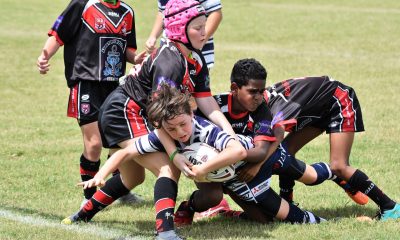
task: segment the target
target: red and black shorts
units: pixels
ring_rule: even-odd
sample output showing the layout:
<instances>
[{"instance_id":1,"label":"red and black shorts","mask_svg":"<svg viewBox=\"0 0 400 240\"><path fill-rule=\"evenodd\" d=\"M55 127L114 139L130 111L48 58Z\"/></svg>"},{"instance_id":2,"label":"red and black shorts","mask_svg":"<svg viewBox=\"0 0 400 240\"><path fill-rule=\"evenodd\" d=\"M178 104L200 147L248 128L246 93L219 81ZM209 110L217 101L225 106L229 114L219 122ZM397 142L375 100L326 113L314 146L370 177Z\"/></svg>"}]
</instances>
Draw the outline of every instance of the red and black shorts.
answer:
<instances>
[{"instance_id":1,"label":"red and black shorts","mask_svg":"<svg viewBox=\"0 0 400 240\"><path fill-rule=\"evenodd\" d=\"M103 147L108 148L118 148L118 144L124 141L148 134L153 129L152 125L148 123L145 111L132 99L128 95L120 86L114 92L113 91L105 101L99 112L99 128L102 139Z\"/></svg>"},{"instance_id":2,"label":"red and black shorts","mask_svg":"<svg viewBox=\"0 0 400 240\"><path fill-rule=\"evenodd\" d=\"M94 122L98 121L99 110L101 106L107 97L112 91L118 87L119 83L115 82L83 81L79 81L77 84L70 88L70 92L68 104L67 116L72 117L77 119L80 126Z\"/></svg>"},{"instance_id":3,"label":"red and black shorts","mask_svg":"<svg viewBox=\"0 0 400 240\"><path fill-rule=\"evenodd\" d=\"M328 133L349 132L360 132L364 131L364 127L363 122L361 108L354 89L343 84L339 83L339 84L334 93L330 102L321 113L310 114L306 116L305 115L297 117L297 122L296 131L310 125L324 130Z\"/></svg>"}]
</instances>

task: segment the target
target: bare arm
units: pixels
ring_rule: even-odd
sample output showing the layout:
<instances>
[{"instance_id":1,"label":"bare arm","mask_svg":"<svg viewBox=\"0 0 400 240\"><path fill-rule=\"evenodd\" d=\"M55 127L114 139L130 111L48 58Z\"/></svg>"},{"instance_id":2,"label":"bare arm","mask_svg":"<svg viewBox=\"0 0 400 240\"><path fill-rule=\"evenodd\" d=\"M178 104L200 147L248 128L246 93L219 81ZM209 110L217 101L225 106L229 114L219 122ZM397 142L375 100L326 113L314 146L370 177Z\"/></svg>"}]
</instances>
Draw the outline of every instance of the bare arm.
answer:
<instances>
[{"instance_id":1,"label":"bare arm","mask_svg":"<svg viewBox=\"0 0 400 240\"><path fill-rule=\"evenodd\" d=\"M40 74L46 74L49 70L50 66L49 61L51 57L55 54L60 47L60 44L57 42L55 37L54 36L50 36L45 43L45 44L40 55L37 60L37 66Z\"/></svg>"},{"instance_id":2,"label":"bare arm","mask_svg":"<svg viewBox=\"0 0 400 240\"><path fill-rule=\"evenodd\" d=\"M126 52L126 55L127 61L133 64L141 64L146 56L146 53L147 52L143 51L138 54L136 54L136 50L132 48L128 48Z\"/></svg>"},{"instance_id":3,"label":"bare arm","mask_svg":"<svg viewBox=\"0 0 400 240\"><path fill-rule=\"evenodd\" d=\"M138 151L137 150L135 145L131 145L119 150L114 153L106 162L100 169L96 175L91 179L90 180L79 183L78 182L78 186L83 186L84 189L89 188L95 186L103 186L105 183L105 178L113 172L126 161L129 160L133 160L133 158L138 156L140 155Z\"/></svg>"},{"instance_id":4,"label":"bare arm","mask_svg":"<svg viewBox=\"0 0 400 240\"><path fill-rule=\"evenodd\" d=\"M255 143L255 148L248 151L248 156L252 156L250 152L255 152L259 155L254 154L255 159L251 159L248 157L244 160L249 162L238 174L238 178L242 181L247 182L251 181L256 175L261 167L271 156L275 151L284 138L284 129L281 127L275 127L274 130L274 134L277 140L271 143L269 142L259 141ZM262 153L265 156L261 156Z\"/></svg>"},{"instance_id":5,"label":"bare arm","mask_svg":"<svg viewBox=\"0 0 400 240\"><path fill-rule=\"evenodd\" d=\"M163 129L164 128L161 128L157 130L158 132L158 136L166 152L169 157L173 156L173 159L172 160L175 165L180 171L184 173L184 175L188 177L193 177L195 174L189 169L194 165L190 163L186 158L186 157L181 154L177 153L176 152L174 156L173 155L176 150L177 152L177 148L173 140Z\"/></svg>"},{"instance_id":6,"label":"bare arm","mask_svg":"<svg viewBox=\"0 0 400 240\"><path fill-rule=\"evenodd\" d=\"M153 26L152 30L145 44L146 50L149 54L150 53L155 50L156 47L155 46L157 40L160 36L162 32L163 26L163 15L161 12L157 12L157 13Z\"/></svg>"},{"instance_id":7,"label":"bare arm","mask_svg":"<svg viewBox=\"0 0 400 240\"><path fill-rule=\"evenodd\" d=\"M222 10L220 9L210 13L210 15L208 15L205 28L206 32L206 42L214 34L222 20L223 16L222 15Z\"/></svg>"}]
</instances>

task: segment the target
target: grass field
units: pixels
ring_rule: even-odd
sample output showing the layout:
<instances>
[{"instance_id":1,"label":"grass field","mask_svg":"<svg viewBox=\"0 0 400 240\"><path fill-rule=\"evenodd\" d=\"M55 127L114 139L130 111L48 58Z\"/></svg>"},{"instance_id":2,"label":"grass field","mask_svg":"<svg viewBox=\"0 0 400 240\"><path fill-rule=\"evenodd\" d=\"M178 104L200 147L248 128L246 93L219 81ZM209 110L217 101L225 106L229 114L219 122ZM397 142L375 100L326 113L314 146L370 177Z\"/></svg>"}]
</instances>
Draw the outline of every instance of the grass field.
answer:
<instances>
[{"instance_id":1,"label":"grass field","mask_svg":"<svg viewBox=\"0 0 400 240\"><path fill-rule=\"evenodd\" d=\"M69 1L31 0L20 1L2 0L0 11L0 98L0 239L122 239L126 237L134 239L152 239L154 224L153 192L154 177L148 173L146 182L135 190L146 199L145 203L137 207L113 206L96 216L93 223L67 227L60 225L59 221L78 209L82 190L74 186L79 180L79 157L82 151L81 134L75 120L65 117L68 92L63 73L62 50L51 60L52 70L45 76L39 75L34 64L47 37L46 33L60 12L65 8ZM317 75L329 75L355 88L362 106L366 131L357 135L353 148L351 161L353 165L362 169L391 197L400 201L399 172L400 167L399 146L400 127L398 123L400 101L397 95L400 91L400 2L396 0L375 1L371 0L335 1L290 0L286 1L268 0L223 0L224 19L216 35L216 65L211 74L213 93L228 91L230 70L239 58L254 57L267 67L269 84L291 77ZM192 239L399 239L400 222L359 222L354 217L364 215L373 217L378 208L372 202L365 206L358 206L351 202L335 184L329 182L316 187L306 187L297 183L294 199L304 207L332 221L319 225L291 225L278 223L266 226L253 223L239 223L218 218L195 223L192 227L182 230L182 234ZM140 51L150 31L156 9L156 1L128 1L136 12L138 44ZM310 144L297 155L309 163L328 160L328 136L323 136ZM184 179L179 183L179 202L195 189L193 183ZM277 190L277 182L275 177L274 186Z\"/></svg>"}]
</instances>

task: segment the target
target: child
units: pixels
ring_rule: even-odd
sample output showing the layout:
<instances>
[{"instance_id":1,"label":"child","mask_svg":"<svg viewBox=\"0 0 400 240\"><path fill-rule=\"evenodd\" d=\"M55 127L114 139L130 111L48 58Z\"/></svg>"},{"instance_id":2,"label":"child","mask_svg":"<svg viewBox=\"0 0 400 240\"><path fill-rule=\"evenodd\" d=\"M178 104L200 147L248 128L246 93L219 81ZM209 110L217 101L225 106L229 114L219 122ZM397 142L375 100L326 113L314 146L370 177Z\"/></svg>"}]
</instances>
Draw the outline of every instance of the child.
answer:
<instances>
[{"instance_id":1,"label":"child","mask_svg":"<svg viewBox=\"0 0 400 240\"><path fill-rule=\"evenodd\" d=\"M136 57L135 53L136 49L136 37L134 13L131 7L119 0L85 1L72 0L68 6L57 19L48 34L48 38L37 61L38 70L40 74L46 74L50 68L49 61L61 46L64 46L65 75L70 92L67 115L77 119L83 136L83 152L80 158L80 172L82 180L87 180L92 178L99 168L102 145L97 121L100 107L106 98L118 85L118 79L124 75L126 62L141 63L144 52ZM97 188L85 189L83 203L90 199ZM125 199L135 201L135 196L127 194Z\"/></svg>"},{"instance_id":2,"label":"child","mask_svg":"<svg viewBox=\"0 0 400 240\"><path fill-rule=\"evenodd\" d=\"M252 140L243 136L238 136L243 147L231 136L210 122L200 117L193 115L189 102L189 97L181 93L177 90L165 85L157 93L148 107L148 113L149 119L157 129L162 127L175 141L178 141L177 151L195 142L203 142L221 151L217 156L200 165L191 166L192 170L195 174L195 180L203 181L207 173L228 165L235 164L235 167L240 168L244 163L239 161L246 157L246 153L245 148L253 148ZM272 212L277 218L294 223L319 223L322 219L316 216L312 212L303 211L296 206L281 199L269 186L271 174L271 165L281 159L281 153L277 152L273 157L273 161L267 161L260 173L252 182L248 183L239 182L235 179L230 180L224 184L237 195L255 204L268 213ZM158 136L158 129L147 135L140 137L134 144L114 154L100 170L93 179L79 184L85 187L90 187L103 184L106 176L126 161L135 157L139 154L146 154L158 151L163 151L163 146ZM154 159L147 165L154 165L158 164L158 159ZM269 210L271 209L276 210L276 213ZM258 192L252 191L258 188Z\"/></svg>"},{"instance_id":3,"label":"child","mask_svg":"<svg viewBox=\"0 0 400 240\"><path fill-rule=\"evenodd\" d=\"M238 134L242 134L254 138L254 143L255 147L248 150L248 157L244 160L248 163L238 169L238 181L251 183L255 175L259 174L260 168L250 174L244 172L248 165L258 164L261 166L270 167L270 169L263 169L263 173L270 170L272 174L283 174L291 177L308 185L316 185L321 183L325 180L331 178L332 174L328 165L324 163L317 163L310 166L299 160L294 158L287 153L286 146L278 146L281 141L275 141L275 136L274 137L267 126L272 126L275 135L280 128L276 128L275 124L295 123L295 119L289 119L284 122L278 122L273 119L267 106L263 99L267 75L265 68L256 59L242 59L237 62L232 69L231 80L231 92L214 96L227 119L232 124L234 131ZM175 218L176 224L182 225L191 224L194 212L201 212L218 204L222 197L222 188L215 183L197 183L199 190L192 194L189 201L183 202L178 209ZM271 209L271 215L275 216L277 213L277 209ZM261 207L261 211L265 211L266 207ZM265 159L268 164L263 164ZM274 151L274 157L270 158ZM280 156L278 161L276 156ZM264 221L259 219L253 219L255 220Z\"/></svg>"},{"instance_id":4,"label":"child","mask_svg":"<svg viewBox=\"0 0 400 240\"><path fill-rule=\"evenodd\" d=\"M288 150L290 154L295 155L302 147L325 131L330 135L330 165L332 172L340 178L345 180L351 188L359 191L365 194L379 206L380 210L379 218L383 220L400 218L400 205L391 199L379 189L377 185L372 182L367 175L360 170L354 168L349 165L349 161L350 153L355 133L364 131L361 109L356 95L353 89L327 76L320 77L309 77L289 79L278 83L272 86L266 90L264 95L267 103L273 114L283 120L297 118L297 124L291 128L292 132L286 137L284 142L288 145ZM294 185L293 180L283 179L280 185L286 195L291 192ZM346 183L341 180L335 180L340 186Z\"/></svg>"},{"instance_id":5,"label":"child","mask_svg":"<svg viewBox=\"0 0 400 240\"><path fill-rule=\"evenodd\" d=\"M220 0L203 0L199 1L206 11L207 20L206 23L206 29L205 43L202 49L202 53L204 57L207 64L208 69L211 69L214 65L214 40L213 36L219 25L222 20L222 6ZM152 30L146 42L146 49L149 54L155 50L156 43L162 32L163 24L162 23L163 16L163 12L168 1L169 0L158 0L158 12L155 19ZM161 45L166 41L162 37L161 41ZM163 37L166 36L164 32Z\"/></svg>"},{"instance_id":6,"label":"child","mask_svg":"<svg viewBox=\"0 0 400 240\"><path fill-rule=\"evenodd\" d=\"M205 29L205 10L195 0L170 0L166 6L164 23L168 40L164 45L146 59L136 72L126 78L126 82L111 93L102 106L99 116L99 126L104 148L124 148L134 143L136 138L148 134L153 128L147 118L148 96L152 95L161 85L165 84L191 94L195 98L198 108L203 110L208 118L229 133L234 134L230 125L221 112L215 100L210 94L208 69L199 50L204 45ZM160 206L165 207L172 215L175 205L177 182L180 172L168 160L168 156L164 153L156 153L142 156L136 160L156 158L163 166L160 171L152 168L158 178L155 184L155 202L157 214L157 224L156 228L158 233L173 231L173 220L167 215L159 213ZM135 161L130 161L121 168L121 176L116 176L110 179L106 183L82 209L90 214L89 220L99 211L109 205L119 197L144 181L144 173L143 164L139 164ZM179 153L173 155L173 161L185 175L194 176L193 172L189 169L189 163L185 157ZM169 136L160 129L159 134L167 153L171 156L176 148ZM66 225L75 221L74 215L63 220ZM124 185L121 178L125 181L129 178L129 185ZM159 202L160 199L168 199L167 204Z\"/></svg>"},{"instance_id":7,"label":"child","mask_svg":"<svg viewBox=\"0 0 400 240\"><path fill-rule=\"evenodd\" d=\"M177 151L195 142L204 142L213 147L221 151L216 158L211 159L202 165L192 166L192 170L195 174L195 179L203 181L207 173L227 165L233 164L243 159L246 155L245 149L231 136L210 122L204 119L193 115L188 95L180 92L180 91L167 85L161 85L159 91L157 91L147 108L149 120L157 129L139 138L132 142L126 147L116 152L111 157L91 180L80 183L84 188L89 188L95 186L101 186L105 184L105 178L116 169L119 168L123 177L122 184L128 188L130 185L135 184L129 176L135 173L129 173L129 163L133 159L142 166L153 172L161 182L176 181L166 174L161 176L160 173L165 166L164 159L158 158L159 154L154 157L147 157L164 151L164 148L159 138L159 128L163 128L169 135L173 139L179 142L176 147ZM155 195L157 218L157 228L160 238L165 238L168 236L176 237L173 239L179 239L174 232L173 228L166 231L161 231L160 228L167 227L160 216L164 215L172 216L173 212L168 207L171 201L176 201L170 198L168 192L176 197L177 191L177 187L170 188L167 183L156 186L154 191ZM89 221L93 216L89 209L83 209L73 216L74 221L82 220ZM172 159L174 154L169 157Z\"/></svg>"}]
</instances>

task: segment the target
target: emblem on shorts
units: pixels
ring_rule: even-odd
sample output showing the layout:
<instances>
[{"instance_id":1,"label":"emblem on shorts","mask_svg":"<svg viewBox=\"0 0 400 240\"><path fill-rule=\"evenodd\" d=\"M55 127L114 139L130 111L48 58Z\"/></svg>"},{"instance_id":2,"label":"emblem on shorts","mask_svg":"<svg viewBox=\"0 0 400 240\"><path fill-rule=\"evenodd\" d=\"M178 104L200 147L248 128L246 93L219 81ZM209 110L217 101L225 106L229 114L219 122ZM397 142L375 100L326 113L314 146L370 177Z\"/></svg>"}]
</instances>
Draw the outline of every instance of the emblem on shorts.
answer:
<instances>
[{"instance_id":1,"label":"emblem on shorts","mask_svg":"<svg viewBox=\"0 0 400 240\"><path fill-rule=\"evenodd\" d=\"M82 103L81 106L81 112L84 114L88 114L90 111L90 104L86 103Z\"/></svg>"}]
</instances>

